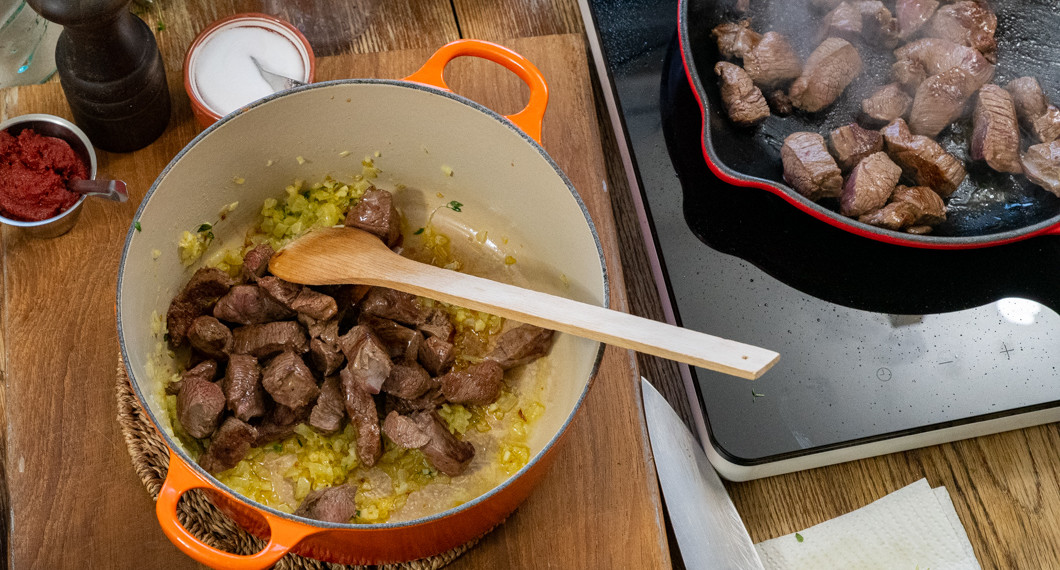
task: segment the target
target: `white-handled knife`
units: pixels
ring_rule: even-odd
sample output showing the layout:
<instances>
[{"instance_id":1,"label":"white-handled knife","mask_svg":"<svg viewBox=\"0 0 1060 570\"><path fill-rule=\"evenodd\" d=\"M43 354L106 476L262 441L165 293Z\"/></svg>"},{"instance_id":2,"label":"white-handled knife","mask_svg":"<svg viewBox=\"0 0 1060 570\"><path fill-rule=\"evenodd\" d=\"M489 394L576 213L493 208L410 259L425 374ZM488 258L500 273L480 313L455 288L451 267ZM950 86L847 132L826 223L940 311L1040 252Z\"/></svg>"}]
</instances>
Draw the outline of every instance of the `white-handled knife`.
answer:
<instances>
[{"instance_id":1,"label":"white-handled knife","mask_svg":"<svg viewBox=\"0 0 1060 570\"><path fill-rule=\"evenodd\" d=\"M659 478L667 509L685 566L690 569L762 570L763 566L743 523L722 482L696 439L666 400L647 380L642 378L643 401L651 445Z\"/></svg>"}]
</instances>

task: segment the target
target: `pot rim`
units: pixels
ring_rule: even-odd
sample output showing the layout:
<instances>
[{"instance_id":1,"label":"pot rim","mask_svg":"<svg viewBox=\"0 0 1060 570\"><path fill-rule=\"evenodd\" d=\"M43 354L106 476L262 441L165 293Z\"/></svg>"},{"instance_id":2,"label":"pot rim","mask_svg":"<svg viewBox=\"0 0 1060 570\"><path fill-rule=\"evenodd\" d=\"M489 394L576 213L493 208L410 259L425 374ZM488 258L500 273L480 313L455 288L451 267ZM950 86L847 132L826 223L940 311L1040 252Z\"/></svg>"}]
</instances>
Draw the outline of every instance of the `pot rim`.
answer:
<instances>
[{"instance_id":1,"label":"pot rim","mask_svg":"<svg viewBox=\"0 0 1060 570\"><path fill-rule=\"evenodd\" d=\"M126 236L119 264L116 292L116 317L121 355L132 389L157 431L161 434L169 449L219 491L257 510L268 514L322 529L341 530L383 530L411 527L439 520L487 501L521 477L550 452L566 432L585 399L601 364L606 344L600 343L591 371L582 391L564 422L540 450L518 471L488 491L461 505L430 515L406 521L371 524L332 523L294 515L256 502L226 486L191 459L186 450L159 426L163 425L150 407L131 366L124 339L125 334L122 319L122 292L130 247L136 233L135 226L131 223ZM159 184L192 147L235 118L259 106L279 98L292 96L307 90L330 88L345 85L382 85L412 89L448 98L496 119L533 148L549 165L571 193L586 220L595 244L602 274L604 307L610 307L610 286L606 263L599 234L585 204L571 182L540 144L500 114L478 103L460 95L434 87L414 82L390 79L356 78L326 81L300 86L262 98L232 112L206 128L181 149L159 174L139 205L133 219L138 220L153 196Z\"/></svg>"},{"instance_id":2,"label":"pot rim","mask_svg":"<svg viewBox=\"0 0 1060 570\"><path fill-rule=\"evenodd\" d=\"M710 170L724 182L737 186L754 188L767 191L779 197L800 210L826 223L859 236L894 245L917 248L947 250L981 248L1002 245L1042 235L1060 234L1060 212L1041 222L999 232L979 235L955 236L918 235L883 229L846 217L803 196L784 183L745 174L731 168L717 157L710 123L711 107L707 100L705 86L696 63L689 35L689 5L692 0L678 0L678 25L679 49L686 75L700 110L701 120L701 134L700 138L702 155Z\"/></svg>"}]
</instances>

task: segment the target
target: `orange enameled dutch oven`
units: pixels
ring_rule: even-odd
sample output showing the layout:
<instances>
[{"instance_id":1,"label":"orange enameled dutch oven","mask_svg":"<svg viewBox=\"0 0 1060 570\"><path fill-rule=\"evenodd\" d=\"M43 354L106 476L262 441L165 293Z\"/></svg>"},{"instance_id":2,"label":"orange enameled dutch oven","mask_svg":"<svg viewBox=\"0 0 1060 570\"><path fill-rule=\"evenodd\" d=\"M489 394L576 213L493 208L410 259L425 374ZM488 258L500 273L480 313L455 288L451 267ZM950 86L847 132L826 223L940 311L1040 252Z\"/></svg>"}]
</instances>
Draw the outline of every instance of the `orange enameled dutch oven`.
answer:
<instances>
[{"instance_id":1,"label":"orange enameled dutch oven","mask_svg":"<svg viewBox=\"0 0 1060 570\"><path fill-rule=\"evenodd\" d=\"M466 39L442 47L421 69L404 80L352 79L308 85L263 99L220 120L201 133L170 162L150 189L137 214L140 230L129 228L122 257L117 292L117 316L123 358L135 392L171 451L169 472L157 503L157 514L165 534L191 558L215 568L267 568L288 552L337 563L378 565L436 555L482 535L501 522L527 497L550 463L558 443L584 399L603 352L599 343L560 334L545 362L551 372L551 389L542 399L546 410L529 435L530 459L526 466L490 491L458 507L413 520L380 524L330 524L285 513L242 497L202 469L174 435L164 403L163 370L174 368L157 324L171 300L202 261L184 268L176 246L182 233L212 221L215 241L203 258L227 244L240 245L267 198L279 198L293 180L347 179L361 171L361 157L372 156L381 173L375 184L395 192L395 201L411 228L422 226L430 212L451 199L463 203L460 214L441 208L431 223L452 237L488 234L485 246L474 239L452 239L457 255L517 258L511 279L522 285L606 307L609 291L600 245L593 223L573 186L538 143L549 90L539 71L527 60L504 47ZM460 55L487 58L515 72L531 88L528 106L507 118L449 91L441 76L447 63ZM213 502L247 530L269 541L263 551L247 557L223 552L204 544L179 523L176 512L180 496L195 488L204 489ZM219 211L238 201L238 205L219 222Z\"/></svg>"}]
</instances>

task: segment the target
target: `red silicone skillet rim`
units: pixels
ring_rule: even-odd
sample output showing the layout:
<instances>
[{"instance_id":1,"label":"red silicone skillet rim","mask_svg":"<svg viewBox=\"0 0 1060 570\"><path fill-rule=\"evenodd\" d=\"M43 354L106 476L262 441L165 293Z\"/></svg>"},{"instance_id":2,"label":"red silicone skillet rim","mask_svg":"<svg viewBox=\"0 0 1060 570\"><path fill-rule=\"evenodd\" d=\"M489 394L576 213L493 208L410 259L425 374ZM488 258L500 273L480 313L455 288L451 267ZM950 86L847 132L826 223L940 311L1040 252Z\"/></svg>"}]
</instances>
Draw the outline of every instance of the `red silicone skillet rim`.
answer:
<instances>
[{"instance_id":1,"label":"red silicone skillet rim","mask_svg":"<svg viewBox=\"0 0 1060 570\"><path fill-rule=\"evenodd\" d=\"M878 241L895 245L928 249L948 250L971 249L1001 245L1018 241L1041 235L1060 235L1060 221L1045 227L999 239L983 241L963 240L946 243L923 241L905 237L894 232L874 231L834 218L803 203L794 197L791 192L772 184L756 179L745 178L732 174L715 161L707 145L706 134L709 127L707 109L700 89L696 89L696 82L691 69L688 51L684 48L687 44L686 29L684 16L687 0L678 3L678 21L679 49L686 77L689 83L700 110L701 120L701 134L700 138L701 152L709 168L719 179L734 186L755 188L767 191L783 199L800 210L830 225L857 235Z\"/></svg>"}]
</instances>

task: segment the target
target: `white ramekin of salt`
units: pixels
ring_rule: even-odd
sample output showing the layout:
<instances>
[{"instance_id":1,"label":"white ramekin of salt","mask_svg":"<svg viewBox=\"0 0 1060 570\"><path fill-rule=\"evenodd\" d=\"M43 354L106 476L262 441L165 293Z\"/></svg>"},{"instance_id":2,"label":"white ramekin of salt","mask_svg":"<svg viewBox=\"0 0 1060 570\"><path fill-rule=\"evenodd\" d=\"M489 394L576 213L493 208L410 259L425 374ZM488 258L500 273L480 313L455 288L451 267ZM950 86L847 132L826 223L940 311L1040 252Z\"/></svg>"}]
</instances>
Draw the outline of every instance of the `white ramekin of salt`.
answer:
<instances>
[{"instance_id":1,"label":"white ramekin of salt","mask_svg":"<svg viewBox=\"0 0 1060 570\"><path fill-rule=\"evenodd\" d=\"M235 15L213 22L196 37L189 48L184 63L184 83L195 117L204 128L223 116L252 102L275 92L261 75L251 57L255 58L268 71L307 83L312 82L315 68L315 58L309 43L299 30L287 22L265 14L246 13Z\"/></svg>"}]
</instances>

